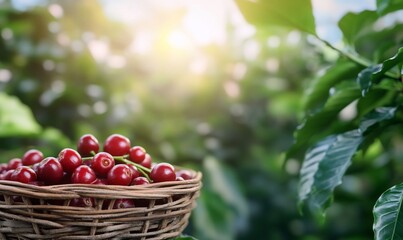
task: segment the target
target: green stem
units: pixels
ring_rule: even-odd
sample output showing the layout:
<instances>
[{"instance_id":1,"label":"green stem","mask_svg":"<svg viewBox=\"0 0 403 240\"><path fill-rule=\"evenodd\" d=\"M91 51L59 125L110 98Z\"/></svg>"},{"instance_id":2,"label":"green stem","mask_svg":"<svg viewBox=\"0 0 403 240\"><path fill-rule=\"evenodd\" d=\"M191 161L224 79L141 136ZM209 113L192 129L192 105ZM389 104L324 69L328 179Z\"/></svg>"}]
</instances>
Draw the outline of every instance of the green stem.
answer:
<instances>
[{"instance_id":1,"label":"green stem","mask_svg":"<svg viewBox=\"0 0 403 240\"><path fill-rule=\"evenodd\" d=\"M321 38L317 35L314 35L318 40L322 42L327 46L332 49L336 51L341 55L362 66L366 68L371 66L374 65L372 62L364 58L351 53L346 51L344 51L334 46L329 42L326 40ZM388 71L384 73L385 75L386 76L390 78L400 80L400 77Z\"/></svg>"},{"instance_id":2,"label":"green stem","mask_svg":"<svg viewBox=\"0 0 403 240\"><path fill-rule=\"evenodd\" d=\"M134 165L142 175L146 177L150 182L151 180L149 174L151 173L151 169L145 167L140 164L133 162L129 160L128 159L129 156L127 155L123 155L125 156L113 156L114 160L122 163ZM94 158L92 157L83 157L82 160L85 161L91 160Z\"/></svg>"},{"instance_id":3,"label":"green stem","mask_svg":"<svg viewBox=\"0 0 403 240\"><path fill-rule=\"evenodd\" d=\"M151 169L145 167L137 163L135 163L131 161L126 158L128 156L117 156L119 157L114 156L115 161L119 161L122 162L126 164L130 164L136 166L138 169L147 173L147 176L151 171Z\"/></svg>"}]
</instances>

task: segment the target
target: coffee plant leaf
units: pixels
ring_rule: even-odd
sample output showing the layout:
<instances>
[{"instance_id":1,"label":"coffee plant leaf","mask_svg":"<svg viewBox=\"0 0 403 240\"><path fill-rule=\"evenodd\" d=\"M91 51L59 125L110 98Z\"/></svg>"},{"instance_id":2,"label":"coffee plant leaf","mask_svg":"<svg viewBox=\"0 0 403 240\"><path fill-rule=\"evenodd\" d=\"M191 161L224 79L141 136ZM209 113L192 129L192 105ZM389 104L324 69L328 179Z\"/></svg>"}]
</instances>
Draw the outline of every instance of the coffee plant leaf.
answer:
<instances>
[{"instance_id":1,"label":"coffee plant leaf","mask_svg":"<svg viewBox=\"0 0 403 240\"><path fill-rule=\"evenodd\" d=\"M377 7L377 11L380 16L385 15L388 13L396 11L401 10L403 9L403 0L377 0L376 3Z\"/></svg>"},{"instance_id":2,"label":"coffee plant leaf","mask_svg":"<svg viewBox=\"0 0 403 240\"><path fill-rule=\"evenodd\" d=\"M372 126L385 120L393 118L396 108L381 108L370 113L362 120L359 128L343 133L331 136L319 142L313 147L307 151L303 164L300 171L299 194L299 199L300 207L307 206L309 210L315 213L323 213L332 200L333 192L336 187L342 183L342 179L351 163L353 157L359 148L365 137L365 131Z\"/></svg>"},{"instance_id":3,"label":"coffee plant leaf","mask_svg":"<svg viewBox=\"0 0 403 240\"><path fill-rule=\"evenodd\" d=\"M386 240L384 239L394 240L403 239L403 204L403 183L394 186L384 192L378 199L374 206L373 211L374 221L373 225L374 237L375 240Z\"/></svg>"},{"instance_id":4,"label":"coffee plant leaf","mask_svg":"<svg viewBox=\"0 0 403 240\"><path fill-rule=\"evenodd\" d=\"M377 12L373 11L366 10L358 13L349 12L342 17L338 23L338 25L343 34L344 39L351 45L353 45L357 38L364 34L372 31L372 26L378 17Z\"/></svg>"},{"instance_id":5,"label":"coffee plant leaf","mask_svg":"<svg viewBox=\"0 0 403 240\"><path fill-rule=\"evenodd\" d=\"M259 28L265 28L269 26L281 26L299 30L316 35L315 26L315 22L312 9L312 5L310 0L301 0L297 1L287 0L262 0L258 1L242 0L236 0L236 2L243 15L248 22Z\"/></svg>"}]
</instances>

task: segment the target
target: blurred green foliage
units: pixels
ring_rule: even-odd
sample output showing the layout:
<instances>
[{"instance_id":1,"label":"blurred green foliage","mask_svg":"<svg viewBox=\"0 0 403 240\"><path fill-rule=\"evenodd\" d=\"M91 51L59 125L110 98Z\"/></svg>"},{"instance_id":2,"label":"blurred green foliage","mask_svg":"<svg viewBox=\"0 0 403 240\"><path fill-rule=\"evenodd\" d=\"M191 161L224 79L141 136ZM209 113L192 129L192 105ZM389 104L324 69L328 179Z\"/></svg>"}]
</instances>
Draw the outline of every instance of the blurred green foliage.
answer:
<instances>
[{"instance_id":1,"label":"blurred green foliage","mask_svg":"<svg viewBox=\"0 0 403 240\"><path fill-rule=\"evenodd\" d=\"M247 39L236 37L237 25L228 23L225 44L198 45L184 53L179 49L168 48L162 41L151 42L151 47L145 55L131 51L132 44L145 28L155 33L158 39L163 39L165 32L182 21L185 9L172 12L153 9L154 21L141 21L128 25L114 21L107 17L99 1L60 1L40 1L21 11L14 1L0 1L0 91L0 155L3 162L22 155L28 148L39 148L47 155L56 155L63 147L74 147L81 134L92 133L101 141L113 133L122 133L147 150L155 161L165 161L203 171L203 191L185 233L200 239L212 240L239 239L299 239L304 240L327 239L368 239L372 237L372 223L371 208L388 173L374 169L359 179L353 176L345 180L349 182L338 194L338 201L329 209L327 222L321 224L308 214L300 215L297 208L298 173L301 163L299 158L302 151L296 151L294 158L285 161L285 151L293 145L293 132L304 115L304 105L313 110L323 107L332 114L323 114L328 120L334 118L340 110L341 105L326 103L327 95L320 91L310 96L311 86L327 90L337 81L333 75L349 77L352 71L358 71L356 65L343 61L327 70L336 72L323 84L313 84L318 73L335 62L327 48L318 44L305 34L291 29L302 25L304 30L312 34L315 28L310 1L301 1L300 7L294 5L287 16L298 16L298 21L286 22L282 11L288 9L283 1L274 1L278 9L269 9L276 24L265 24L259 16L265 16L265 8L258 8L260 13L256 15L249 11L248 1L237 1L247 20L255 23L258 31ZM363 39L345 34L364 55L372 46ZM312 136L311 142L326 134L326 120L312 123L311 128L324 131ZM334 98L351 100L356 92L354 88L353 95L335 95ZM381 147L371 147L376 157ZM358 20L355 26L361 29ZM362 164L357 169L366 167Z\"/></svg>"}]
</instances>

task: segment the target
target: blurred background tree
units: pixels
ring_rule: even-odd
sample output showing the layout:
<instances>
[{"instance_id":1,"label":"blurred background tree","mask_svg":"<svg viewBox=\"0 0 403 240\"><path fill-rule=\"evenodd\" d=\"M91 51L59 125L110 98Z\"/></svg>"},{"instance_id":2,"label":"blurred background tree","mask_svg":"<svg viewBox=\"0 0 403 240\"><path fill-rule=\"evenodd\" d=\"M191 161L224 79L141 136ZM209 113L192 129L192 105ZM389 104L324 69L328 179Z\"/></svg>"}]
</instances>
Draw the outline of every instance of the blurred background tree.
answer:
<instances>
[{"instance_id":1,"label":"blurred background tree","mask_svg":"<svg viewBox=\"0 0 403 240\"><path fill-rule=\"evenodd\" d=\"M340 204L333 207L329 213L330 217L324 225L298 213L296 203L300 162L294 158L284 163L284 152L293 144L293 133L302 115L303 94L309 83L319 71L336 60L336 55L305 34L297 31L269 25L261 32L245 22L234 2L174 1L170 3L154 1L65 1L49 0L21 1L1 0L0 6L0 155L3 162L23 154L28 148L37 147L47 155L56 155L62 148L73 147L82 134L91 133L101 140L113 133L121 133L132 139L134 143L144 146L154 159L200 170L204 175L204 187L186 233L201 239L213 240L238 239L368 239L372 237L371 222L367 217L365 202L347 202L355 196L345 195L346 203L340 212Z\"/></svg>"}]
</instances>

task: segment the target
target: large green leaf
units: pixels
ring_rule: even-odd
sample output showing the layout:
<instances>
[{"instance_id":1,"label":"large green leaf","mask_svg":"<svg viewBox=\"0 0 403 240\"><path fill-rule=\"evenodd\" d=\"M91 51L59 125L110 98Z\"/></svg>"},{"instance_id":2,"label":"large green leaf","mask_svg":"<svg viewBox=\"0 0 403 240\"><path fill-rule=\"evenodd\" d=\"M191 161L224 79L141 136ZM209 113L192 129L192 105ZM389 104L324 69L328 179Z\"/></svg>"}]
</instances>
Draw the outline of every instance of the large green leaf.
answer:
<instances>
[{"instance_id":1,"label":"large green leaf","mask_svg":"<svg viewBox=\"0 0 403 240\"><path fill-rule=\"evenodd\" d=\"M312 8L311 0L301 0L297 1L287 0L259 0L255 1L245 0L235 0L246 20L257 27L267 27L272 25L276 26L277 25L298 29L315 35L315 23Z\"/></svg>"},{"instance_id":2,"label":"large green leaf","mask_svg":"<svg viewBox=\"0 0 403 240\"><path fill-rule=\"evenodd\" d=\"M374 11L367 10L358 13L354 13L350 12L343 16L341 20L338 23L339 27L342 32L345 39L349 44L353 45L356 39L362 35L369 31L373 31L372 24L378 19L378 14Z\"/></svg>"},{"instance_id":3,"label":"large green leaf","mask_svg":"<svg viewBox=\"0 0 403 240\"><path fill-rule=\"evenodd\" d=\"M40 132L41 128L34 118L32 113L28 107L22 103L20 101L18 98L8 95L4 93L0 93L0 137L4 137L17 136L38 134Z\"/></svg>"},{"instance_id":4,"label":"large green leaf","mask_svg":"<svg viewBox=\"0 0 403 240\"><path fill-rule=\"evenodd\" d=\"M363 70L358 74L357 81L359 84L362 90L362 95L365 96L366 94L370 89L373 84L379 83L380 80L386 75L387 71L388 71L394 67L402 64L403 62L403 48L400 48L396 54L392 57L386 60L381 64L375 66L371 66ZM395 77L398 78L397 74Z\"/></svg>"},{"instance_id":5,"label":"large green leaf","mask_svg":"<svg viewBox=\"0 0 403 240\"><path fill-rule=\"evenodd\" d=\"M375 240L398 240L403 239L403 212L402 208L403 198L403 183L400 183L384 192L379 198L375 204L373 209L374 221L373 227Z\"/></svg>"},{"instance_id":6,"label":"large green leaf","mask_svg":"<svg viewBox=\"0 0 403 240\"><path fill-rule=\"evenodd\" d=\"M377 5L377 10L380 15L384 15L391 12L401 10L403 9L403 0L378 0L376 1Z\"/></svg>"},{"instance_id":7,"label":"large green leaf","mask_svg":"<svg viewBox=\"0 0 403 240\"><path fill-rule=\"evenodd\" d=\"M333 126L339 125L338 116L341 110L360 97L359 87L352 81L347 81L339 84L334 87L332 93L325 103L321 111L307 116L303 122L298 128L295 133L295 142L287 153L287 160L307 148L313 143L326 136L334 131ZM317 131L321 128L320 132Z\"/></svg>"},{"instance_id":8,"label":"large green leaf","mask_svg":"<svg viewBox=\"0 0 403 240\"><path fill-rule=\"evenodd\" d=\"M356 74L361 70L356 64L350 62L344 61L339 61L331 67L325 70L324 74L318 78L314 80L308 89L305 95L306 97L304 100L305 109L309 112L315 112L319 109L323 107L323 105L327 100L330 95L330 89L340 82L344 81L348 79L355 78Z\"/></svg>"},{"instance_id":9,"label":"large green leaf","mask_svg":"<svg viewBox=\"0 0 403 240\"><path fill-rule=\"evenodd\" d=\"M307 205L312 212L322 212L328 205L331 199L334 189L342 183L342 178L351 162L352 158L364 139L364 134L367 129L377 123L392 118L397 108L380 108L375 111L368 114L361 123L359 128L340 134L331 136L317 144L311 149L306 154L300 173L299 201L301 205Z\"/></svg>"}]
</instances>

